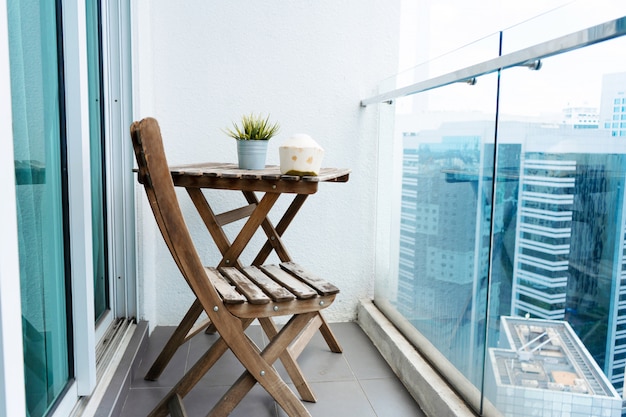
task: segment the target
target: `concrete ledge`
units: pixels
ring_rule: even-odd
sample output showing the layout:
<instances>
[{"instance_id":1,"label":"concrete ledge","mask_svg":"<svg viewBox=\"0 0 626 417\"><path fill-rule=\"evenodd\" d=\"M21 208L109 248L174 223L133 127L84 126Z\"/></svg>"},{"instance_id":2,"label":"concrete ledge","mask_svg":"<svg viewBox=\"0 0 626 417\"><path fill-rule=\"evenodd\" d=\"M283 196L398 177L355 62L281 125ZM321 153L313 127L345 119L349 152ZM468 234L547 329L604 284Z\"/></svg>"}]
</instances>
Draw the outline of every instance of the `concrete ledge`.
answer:
<instances>
[{"instance_id":1,"label":"concrete ledge","mask_svg":"<svg viewBox=\"0 0 626 417\"><path fill-rule=\"evenodd\" d=\"M358 323L374 344L416 401L428 416L439 417L477 417L478 415L457 395L431 366L402 335L395 327L377 308L371 300L361 300L357 308Z\"/></svg>"}]
</instances>

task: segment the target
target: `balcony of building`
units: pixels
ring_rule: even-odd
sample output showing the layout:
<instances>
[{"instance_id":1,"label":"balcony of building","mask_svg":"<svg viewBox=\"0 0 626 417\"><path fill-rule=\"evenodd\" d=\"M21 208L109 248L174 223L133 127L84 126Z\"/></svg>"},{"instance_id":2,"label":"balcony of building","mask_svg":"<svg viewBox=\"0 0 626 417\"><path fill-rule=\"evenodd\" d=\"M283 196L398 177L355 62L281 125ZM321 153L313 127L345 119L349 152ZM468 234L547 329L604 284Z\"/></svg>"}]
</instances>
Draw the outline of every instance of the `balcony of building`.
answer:
<instances>
[{"instance_id":1,"label":"balcony of building","mask_svg":"<svg viewBox=\"0 0 626 417\"><path fill-rule=\"evenodd\" d=\"M353 179L364 195L343 203L341 188L321 191L331 193L341 213L349 213L351 203L372 206L362 214L377 226L349 240L340 251L358 265L357 241L374 251L373 271L349 272L373 276L373 288L351 289L349 276L343 282L351 301L331 313L334 328L346 347L343 356L332 353L316 338L301 357L306 374L319 392L320 403L307 406L313 415L413 416L417 415L556 416L621 415L624 372L622 316L624 259L626 155L626 62L619 51L626 50L625 17L605 8L594 9L596 14L571 24L553 25L567 15L589 10L576 3L505 29L413 68L381 83L377 91L363 98L359 112L377 111L377 120L377 145L357 149L355 159L347 159L358 173L373 169L372 184L363 185L357 175ZM140 378L172 327L159 326L150 334L142 327L133 358L108 394L122 417L146 413L211 340L209 335L199 334L178 354L162 381L154 385ZM224 375L235 376L240 369L225 357L204 385L190 396L189 410L201 409L224 389L219 382ZM260 389L248 397L233 415L285 415ZM324 234L340 241L343 232L336 219ZM315 242L306 242L302 253L316 253ZM321 262L314 266L331 274L334 266ZM250 330L261 346L264 342L258 328ZM326 206L316 206L313 210L335 216Z\"/></svg>"},{"instance_id":2,"label":"balcony of building","mask_svg":"<svg viewBox=\"0 0 626 417\"><path fill-rule=\"evenodd\" d=\"M235 146L222 132L244 110L265 112L280 121L283 134L310 133L325 149L324 165L352 169L346 184L320 184L283 237L294 258L341 288L340 296L325 313L345 352L332 353L317 334L298 359L319 400L305 405L313 416L569 416L622 416L626 357L626 12L621 1L601 1L556 1L535 9L521 5L481 10L436 2L376 2L322 3L331 10L289 3L279 12L255 3L239 14L232 5L195 2L193 11L174 2L139 1L131 5L133 120L153 115L160 122L169 161L175 165L204 161L231 162L236 159ZM159 233L143 191L134 177L122 187L133 187L137 281L131 288L136 317L125 321L107 343L120 346L105 353L114 366L99 371L97 390L80 398L71 416L128 417L147 415L217 336L199 333L180 348L158 381L143 381L144 374L193 299ZM226 354L184 401L189 416L204 415L243 369ZM180 193L181 206L204 264L217 265L221 257L188 195ZM236 416L285 416L284 411L257 385L231 415ZM227 210L237 198L210 191L216 208ZM259 326L251 326L247 334L261 348L268 343ZM267 164L277 165L280 138L270 143ZM263 246L266 235L254 235L250 246ZM287 209L289 202L278 201L277 208ZM253 262L246 252L241 261ZM230 237L237 229L225 228Z\"/></svg>"}]
</instances>

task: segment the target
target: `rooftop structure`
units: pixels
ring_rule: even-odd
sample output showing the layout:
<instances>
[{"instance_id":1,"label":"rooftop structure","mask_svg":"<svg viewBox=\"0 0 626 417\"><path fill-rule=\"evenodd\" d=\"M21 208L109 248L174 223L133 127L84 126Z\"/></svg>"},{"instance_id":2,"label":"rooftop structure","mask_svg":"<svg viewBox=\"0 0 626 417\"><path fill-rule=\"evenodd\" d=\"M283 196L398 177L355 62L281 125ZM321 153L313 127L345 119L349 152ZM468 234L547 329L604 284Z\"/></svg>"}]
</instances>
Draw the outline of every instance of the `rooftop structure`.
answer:
<instances>
[{"instance_id":1,"label":"rooftop structure","mask_svg":"<svg viewBox=\"0 0 626 417\"><path fill-rule=\"evenodd\" d=\"M570 412L572 416L621 416L622 403L621 398L567 322L550 320L509 317L501 317L500 348L489 348L489 371L486 377L487 396L505 416L516 417L532 415L541 415L542 410L550 409Z\"/></svg>"}]
</instances>

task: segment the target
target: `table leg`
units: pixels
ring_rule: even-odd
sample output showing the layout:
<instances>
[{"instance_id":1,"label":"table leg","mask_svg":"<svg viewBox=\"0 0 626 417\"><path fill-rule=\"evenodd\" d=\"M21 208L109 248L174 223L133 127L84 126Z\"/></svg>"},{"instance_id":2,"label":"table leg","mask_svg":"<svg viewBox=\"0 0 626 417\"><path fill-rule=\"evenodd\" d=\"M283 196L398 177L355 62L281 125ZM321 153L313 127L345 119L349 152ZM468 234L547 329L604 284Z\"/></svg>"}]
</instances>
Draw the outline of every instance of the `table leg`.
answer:
<instances>
[{"instance_id":1,"label":"table leg","mask_svg":"<svg viewBox=\"0 0 626 417\"><path fill-rule=\"evenodd\" d=\"M306 194L298 194L294 199L281 219L274 230L279 238L282 236L308 197ZM278 239L272 239L272 236L268 236L268 239L257 255L252 264L255 265L262 265L265 261L273 249L276 250L277 254L282 262L286 262L291 261L291 257L284 251L282 255L277 248L284 249L284 245L282 244L282 240Z\"/></svg>"},{"instance_id":2,"label":"table leg","mask_svg":"<svg viewBox=\"0 0 626 417\"><path fill-rule=\"evenodd\" d=\"M278 193L266 193L258 204L256 208L251 214L230 247L224 255L222 260L217 267L229 266L233 266L235 261L238 261L239 257L257 230L265 220L267 222L267 215L277 200L280 194Z\"/></svg>"}]
</instances>

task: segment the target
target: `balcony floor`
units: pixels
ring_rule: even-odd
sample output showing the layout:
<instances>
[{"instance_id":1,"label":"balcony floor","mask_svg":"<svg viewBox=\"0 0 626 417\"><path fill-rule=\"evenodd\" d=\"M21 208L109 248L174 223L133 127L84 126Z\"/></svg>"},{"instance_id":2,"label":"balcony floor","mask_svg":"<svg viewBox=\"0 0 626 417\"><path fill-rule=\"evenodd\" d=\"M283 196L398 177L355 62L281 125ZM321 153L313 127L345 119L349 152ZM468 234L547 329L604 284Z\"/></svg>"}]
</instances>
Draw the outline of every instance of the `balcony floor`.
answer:
<instances>
[{"instance_id":1,"label":"balcony floor","mask_svg":"<svg viewBox=\"0 0 626 417\"><path fill-rule=\"evenodd\" d=\"M331 353L319 333L313 339L302 353L298 360L318 399L317 403L304 403L312 416L407 417L421 417L425 415L394 374L372 343L356 323L340 323L330 325L344 348L344 354ZM137 417L147 415L158 402L216 338L216 336L200 333L180 348L158 381L144 381L143 376L175 327L157 327L150 336L147 347L131 372L132 378L129 390L121 413L121 417ZM189 416L204 416L235 379L241 374L243 368L231 353L227 352L183 401ZM285 417L285 413L261 387L257 385L233 411L230 416ZM259 326L251 326L247 334L261 347L268 342ZM286 374L279 363L277 367L282 376Z\"/></svg>"}]
</instances>

